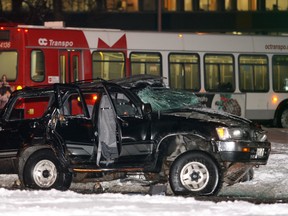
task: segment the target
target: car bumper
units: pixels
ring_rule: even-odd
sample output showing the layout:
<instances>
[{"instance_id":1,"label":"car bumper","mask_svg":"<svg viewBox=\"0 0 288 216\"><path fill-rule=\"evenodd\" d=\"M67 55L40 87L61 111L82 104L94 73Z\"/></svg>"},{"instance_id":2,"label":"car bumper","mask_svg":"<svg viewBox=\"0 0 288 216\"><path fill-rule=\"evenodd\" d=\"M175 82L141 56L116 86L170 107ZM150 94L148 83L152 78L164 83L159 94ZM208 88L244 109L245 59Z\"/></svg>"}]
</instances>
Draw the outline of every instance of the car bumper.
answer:
<instances>
[{"instance_id":1,"label":"car bumper","mask_svg":"<svg viewBox=\"0 0 288 216\"><path fill-rule=\"evenodd\" d=\"M268 160L270 154L271 148L271 143L269 142L254 142L234 141L217 141L217 146L220 157L222 161L233 162L255 162L255 164L266 164Z\"/></svg>"}]
</instances>

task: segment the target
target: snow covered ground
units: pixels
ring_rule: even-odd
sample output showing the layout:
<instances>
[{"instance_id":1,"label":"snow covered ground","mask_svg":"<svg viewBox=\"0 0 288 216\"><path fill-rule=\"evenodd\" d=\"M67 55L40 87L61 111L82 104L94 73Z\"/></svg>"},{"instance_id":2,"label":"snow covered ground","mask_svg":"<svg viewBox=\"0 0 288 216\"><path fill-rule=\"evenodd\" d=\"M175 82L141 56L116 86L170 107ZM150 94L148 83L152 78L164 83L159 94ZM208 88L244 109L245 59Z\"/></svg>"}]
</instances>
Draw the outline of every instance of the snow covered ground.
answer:
<instances>
[{"instance_id":1,"label":"snow covered ground","mask_svg":"<svg viewBox=\"0 0 288 216\"><path fill-rule=\"evenodd\" d=\"M49 216L53 215L64 216L84 216L89 215L122 216L139 216L148 215L167 216L171 215L184 216L190 215L217 216L222 216L226 215L233 216L271 216L273 215L280 216L288 215L288 195L288 139L286 143L272 142L272 153L266 166L262 166L255 170L255 176L252 181L238 184L233 186L224 186L219 195L220 198L229 196L232 200L214 202L209 199L205 200L204 198L198 199L172 196L156 195L151 196L146 194L148 188L142 187L134 182L129 181L127 182L115 181L102 184L107 193L98 194L93 192L93 184L73 184L70 191L62 192L54 190L46 191L33 191L14 189L13 190L5 189L11 187L17 178L15 175L0 175L0 216L14 215L29 216ZM85 194L77 193L78 188L84 189L92 192ZM255 204L251 201L256 199L262 203ZM272 200L277 201L273 204L268 204ZM131 193L126 193L128 189Z\"/></svg>"}]
</instances>

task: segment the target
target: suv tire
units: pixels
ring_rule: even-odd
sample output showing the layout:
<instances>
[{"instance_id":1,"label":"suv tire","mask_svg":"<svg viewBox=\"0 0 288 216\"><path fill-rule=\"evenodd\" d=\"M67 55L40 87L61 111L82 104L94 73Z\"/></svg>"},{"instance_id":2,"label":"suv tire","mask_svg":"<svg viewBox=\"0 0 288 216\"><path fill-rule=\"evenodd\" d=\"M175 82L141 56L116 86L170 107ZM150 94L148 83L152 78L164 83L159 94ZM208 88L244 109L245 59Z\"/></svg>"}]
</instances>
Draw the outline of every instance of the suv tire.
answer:
<instances>
[{"instance_id":1,"label":"suv tire","mask_svg":"<svg viewBox=\"0 0 288 216\"><path fill-rule=\"evenodd\" d=\"M207 155L203 153L199 152L190 152L181 156L174 161L171 167L169 176L169 180L171 188L175 195L188 195L192 196L205 195L213 195L217 194L223 184L220 177L219 170L215 162Z\"/></svg>"},{"instance_id":2,"label":"suv tire","mask_svg":"<svg viewBox=\"0 0 288 216\"><path fill-rule=\"evenodd\" d=\"M40 150L31 155L28 159L25 165L23 175L23 179L25 187L36 189L50 189L54 188L58 190L67 190L70 186L72 181L72 177L71 173L67 172L63 172L63 168L61 168L59 160L56 158L54 153L50 150L44 149L46 150Z\"/></svg>"}]
</instances>

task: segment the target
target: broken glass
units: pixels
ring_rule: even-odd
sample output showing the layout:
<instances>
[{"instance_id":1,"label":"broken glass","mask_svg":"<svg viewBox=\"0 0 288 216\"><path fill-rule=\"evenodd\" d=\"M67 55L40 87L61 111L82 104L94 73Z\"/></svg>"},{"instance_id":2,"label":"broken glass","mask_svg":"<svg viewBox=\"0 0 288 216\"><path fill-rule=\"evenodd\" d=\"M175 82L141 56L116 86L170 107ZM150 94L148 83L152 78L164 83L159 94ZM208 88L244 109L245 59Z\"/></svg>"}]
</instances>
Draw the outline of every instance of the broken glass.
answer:
<instances>
[{"instance_id":1,"label":"broken glass","mask_svg":"<svg viewBox=\"0 0 288 216\"><path fill-rule=\"evenodd\" d=\"M200 102L198 97L192 92L181 90L175 90L167 88L154 88L149 86L145 88L136 93L144 103L150 103L152 107L153 111L162 111L167 110L184 108L191 107L198 107L203 105Z\"/></svg>"}]
</instances>

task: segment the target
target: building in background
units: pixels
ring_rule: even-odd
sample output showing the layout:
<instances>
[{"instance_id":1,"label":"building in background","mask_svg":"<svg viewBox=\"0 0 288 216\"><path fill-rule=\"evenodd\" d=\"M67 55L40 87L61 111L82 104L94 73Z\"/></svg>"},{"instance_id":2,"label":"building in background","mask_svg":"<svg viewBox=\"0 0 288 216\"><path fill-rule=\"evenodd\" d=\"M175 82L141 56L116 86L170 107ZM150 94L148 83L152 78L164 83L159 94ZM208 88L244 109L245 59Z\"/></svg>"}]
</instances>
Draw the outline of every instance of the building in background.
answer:
<instances>
[{"instance_id":1,"label":"building in background","mask_svg":"<svg viewBox=\"0 0 288 216\"><path fill-rule=\"evenodd\" d=\"M288 23L288 0L183 0L59 0L1 0L0 3L1 16L3 21L9 21L27 24L34 24L41 25L46 21L61 20L65 22L67 26L106 28L118 28L128 30L144 30L202 32L234 32L249 33L272 34L280 34L288 32L287 21Z\"/></svg>"}]
</instances>

